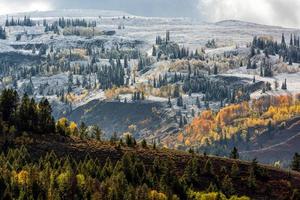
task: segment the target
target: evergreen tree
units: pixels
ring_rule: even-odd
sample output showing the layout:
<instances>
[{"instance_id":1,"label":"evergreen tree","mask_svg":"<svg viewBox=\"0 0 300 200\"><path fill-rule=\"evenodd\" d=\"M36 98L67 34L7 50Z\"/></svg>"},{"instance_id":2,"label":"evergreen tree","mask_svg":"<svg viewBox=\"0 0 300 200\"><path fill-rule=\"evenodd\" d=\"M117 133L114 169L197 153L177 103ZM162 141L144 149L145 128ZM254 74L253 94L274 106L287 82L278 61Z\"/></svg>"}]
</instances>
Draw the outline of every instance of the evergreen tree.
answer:
<instances>
[{"instance_id":1,"label":"evergreen tree","mask_svg":"<svg viewBox=\"0 0 300 200\"><path fill-rule=\"evenodd\" d=\"M93 126L92 129L93 137L94 135L95 139L101 141L101 137L103 134L101 129L97 126Z\"/></svg>"},{"instance_id":2,"label":"evergreen tree","mask_svg":"<svg viewBox=\"0 0 300 200\"><path fill-rule=\"evenodd\" d=\"M38 105L39 110L38 115L39 129L39 133L42 134L48 134L55 133L55 122L53 117L52 116L52 109L48 100L44 98L43 98Z\"/></svg>"},{"instance_id":3,"label":"evergreen tree","mask_svg":"<svg viewBox=\"0 0 300 200\"><path fill-rule=\"evenodd\" d=\"M249 173L248 182L248 187L252 189L255 189L256 187L256 178L253 168L251 168Z\"/></svg>"},{"instance_id":4,"label":"evergreen tree","mask_svg":"<svg viewBox=\"0 0 300 200\"><path fill-rule=\"evenodd\" d=\"M152 56L156 56L157 55L156 48L153 44L152 52Z\"/></svg>"},{"instance_id":5,"label":"evergreen tree","mask_svg":"<svg viewBox=\"0 0 300 200\"><path fill-rule=\"evenodd\" d=\"M147 148L147 143L145 139L143 139L141 143L141 144L143 148Z\"/></svg>"},{"instance_id":6,"label":"evergreen tree","mask_svg":"<svg viewBox=\"0 0 300 200\"><path fill-rule=\"evenodd\" d=\"M297 153L295 153L293 157L293 159L291 165L291 169L297 171L299 171L300 173L300 155Z\"/></svg>"},{"instance_id":7,"label":"evergreen tree","mask_svg":"<svg viewBox=\"0 0 300 200\"><path fill-rule=\"evenodd\" d=\"M183 105L183 100L182 96L179 96L177 99L177 105L178 107L182 107Z\"/></svg>"},{"instance_id":8,"label":"evergreen tree","mask_svg":"<svg viewBox=\"0 0 300 200\"><path fill-rule=\"evenodd\" d=\"M180 97L180 91L179 86L177 83L174 89L173 96L173 98L177 98Z\"/></svg>"},{"instance_id":9,"label":"evergreen tree","mask_svg":"<svg viewBox=\"0 0 300 200\"><path fill-rule=\"evenodd\" d=\"M196 104L199 110L201 107L201 105L199 97L197 97L196 100Z\"/></svg>"},{"instance_id":10,"label":"evergreen tree","mask_svg":"<svg viewBox=\"0 0 300 200\"><path fill-rule=\"evenodd\" d=\"M282 38L281 43L282 48L286 48L285 38L284 34L282 34Z\"/></svg>"},{"instance_id":11,"label":"evergreen tree","mask_svg":"<svg viewBox=\"0 0 300 200\"><path fill-rule=\"evenodd\" d=\"M238 178L240 171L239 167L238 167L237 163L233 163L231 169L231 177L234 178Z\"/></svg>"},{"instance_id":12,"label":"evergreen tree","mask_svg":"<svg viewBox=\"0 0 300 200\"><path fill-rule=\"evenodd\" d=\"M18 104L19 98L17 92L11 89L4 89L1 94L0 99L0 110L3 121L10 122L8 123L13 123L13 122L15 118Z\"/></svg>"},{"instance_id":13,"label":"evergreen tree","mask_svg":"<svg viewBox=\"0 0 300 200\"><path fill-rule=\"evenodd\" d=\"M282 82L282 86L281 89L283 90L287 90L287 82L286 78L283 84Z\"/></svg>"},{"instance_id":14,"label":"evergreen tree","mask_svg":"<svg viewBox=\"0 0 300 200\"><path fill-rule=\"evenodd\" d=\"M234 187L232 181L232 179L227 175L226 175L223 180L222 183L222 190L227 196L231 196L235 192Z\"/></svg>"},{"instance_id":15,"label":"evergreen tree","mask_svg":"<svg viewBox=\"0 0 300 200\"><path fill-rule=\"evenodd\" d=\"M3 29L0 25L0 39L5 40L7 36L6 35L6 31L4 27Z\"/></svg>"},{"instance_id":16,"label":"evergreen tree","mask_svg":"<svg viewBox=\"0 0 300 200\"><path fill-rule=\"evenodd\" d=\"M214 75L217 75L218 73L218 67L215 63L214 68Z\"/></svg>"},{"instance_id":17,"label":"evergreen tree","mask_svg":"<svg viewBox=\"0 0 300 200\"><path fill-rule=\"evenodd\" d=\"M87 130L88 128L84 122L81 122L79 129L79 136L84 139L85 138L87 138L87 132L88 134Z\"/></svg>"},{"instance_id":18,"label":"evergreen tree","mask_svg":"<svg viewBox=\"0 0 300 200\"><path fill-rule=\"evenodd\" d=\"M251 58L255 56L256 55L254 46L252 44L251 49L251 55L250 56Z\"/></svg>"},{"instance_id":19,"label":"evergreen tree","mask_svg":"<svg viewBox=\"0 0 300 200\"><path fill-rule=\"evenodd\" d=\"M230 155L230 158L235 159L239 159L239 155L238 151L236 147L234 147Z\"/></svg>"},{"instance_id":20,"label":"evergreen tree","mask_svg":"<svg viewBox=\"0 0 300 200\"><path fill-rule=\"evenodd\" d=\"M172 106L171 99L169 96L168 101L168 105L171 109Z\"/></svg>"}]
</instances>

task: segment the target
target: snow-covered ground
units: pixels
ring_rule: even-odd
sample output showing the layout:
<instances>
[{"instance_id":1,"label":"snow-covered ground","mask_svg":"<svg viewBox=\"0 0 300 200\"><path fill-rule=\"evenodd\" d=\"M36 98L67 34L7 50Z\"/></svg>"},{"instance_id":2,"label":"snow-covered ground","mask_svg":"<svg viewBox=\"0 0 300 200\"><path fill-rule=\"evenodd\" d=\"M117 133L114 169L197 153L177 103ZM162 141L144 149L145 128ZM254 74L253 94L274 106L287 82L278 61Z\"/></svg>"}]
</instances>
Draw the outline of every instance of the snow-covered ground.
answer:
<instances>
[{"instance_id":1,"label":"snow-covered ground","mask_svg":"<svg viewBox=\"0 0 300 200\"><path fill-rule=\"evenodd\" d=\"M255 77L255 80L258 81L269 82L272 86L272 90L268 91L264 94L262 94L262 91L257 91L251 94L251 98L257 98L261 96L262 95L266 95L266 94L270 95L274 95L291 94L291 95L300 94L300 72L294 73L284 73L276 74L275 76L271 77L262 77L260 76L253 70L246 69L246 67L242 67L232 70L228 71L226 74L222 74L222 75L227 76L234 76L242 78L247 78L249 81L249 83L253 81L253 77ZM287 84L287 90L282 90L281 87L282 83L286 80ZM276 90L275 87L275 82L279 83L278 84L278 88Z\"/></svg>"},{"instance_id":2,"label":"snow-covered ground","mask_svg":"<svg viewBox=\"0 0 300 200\"><path fill-rule=\"evenodd\" d=\"M155 38L159 35L164 37L167 30L171 32L171 40L182 46L188 47L191 50L203 48L208 40L215 39L218 48L214 49L205 49L208 56L218 54L222 55L225 52L239 51L239 54L247 55L250 49L246 47L256 35L269 35L279 41L283 32L288 37L291 33L300 35L300 30L256 24L252 23L231 20L215 23L209 23L186 18L165 18L134 16L124 12L118 11L84 10L56 10L56 11L21 13L13 15L14 19L18 18L22 19L24 15L31 16L31 19L41 22L39 26L29 27L7 27L6 29L8 40L0 40L0 53L13 51L25 54L32 54L31 50L17 49L18 46L45 44L53 45L55 48L62 49L76 48L78 44L88 42L93 44L94 41L105 41L105 47L110 47L114 44L124 42L133 43L137 41L141 42L138 47L143 53L152 54L152 46L155 42ZM97 25L96 29L100 31L107 30L113 30L117 33L112 36L106 36L104 35L92 37L66 36L49 33L44 33L44 28L42 25L43 18L51 23L60 17L71 18L84 18L88 21L96 21ZM288 74L289 73L279 73L271 78L261 77L255 72L242 67L228 71L225 75L246 78L251 82L254 75L257 81L271 82L273 90L266 93L274 95L286 93L300 93L300 72ZM32 81L37 90L41 84L49 84L49 88L56 89L67 87L68 79L68 74L64 73L49 77L32 77ZM148 72L136 78L137 85L143 83L147 84L149 79L158 78L159 74L163 74L169 71L170 61L161 61L153 64ZM104 92L100 90L91 90L80 96L82 88L75 88L74 93L81 97L76 101L72 102L73 109L96 99L104 100L105 96ZM187 105L188 112L193 109L196 113L201 110L196 109L195 102L198 95L200 99L202 94L194 94L191 97L187 96L183 96L184 101ZM154 96L148 96L147 100L158 102L167 102L168 98L162 98ZM282 83L286 78L288 90L284 91L280 89ZM130 94L120 95L121 100L126 98L129 102L131 98ZM0 24L4 25L7 16L0 16ZM250 96L255 98L261 95L261 91L257 91ZM219 107L220 102L211 103L210 107L215 108ZM273 89L275 80L278 82L279 86L278 90ZM174 109L181 110L176 105L175 99L173 99ZM20 40L16 41L17 34L23 34ZM55 95L51 95L46 97L55 101ZM275 63L278 57L271 57L272 63ZM19 87L24 83L19 80ZM118 29L119 26L124 26L124 29ZM132 60L130 64L136 62ZM295 69L299 66L294 65Z\"/></svg>"},{"instance_id":3,"label":"snow-covered ground","mask_svg":"<svg viewBox=\"0 0 300 200\"><path fill-rule=\"evenodd\" d=\"M57 10L55 11L23 13L12 15L16 19L18 17L22 19L24 15L31 16L33 20L39 20L42 25L42 19L46 19L50 21L57 20L58 17L74 17L85 18L91 21L97 21L97 29L102 30L116 30L116 35L108 38L104 36L98 37L105 39L119 39L138 40L145 41L148 45L144 48L149 49L155 41L155 37L158 35L164 36L167 29L171 32L171 39L191 49L203 47L207 40L215 39L218 46L228 48L228 46L243 45L249 43L255 35L270 35L279 40L282 33L289 35L292 33L300 33L300 31L296 29L290 29L279 27L269 26L237 21L229 21L217 23L209 23L187 18L166 18L148 17L134 16L124 12L116 11L88 10ZM43 35L28 40L33 43L36 42L53 42L58 39L58 43L64 44L68 41L76 39L76 37L56 37L53 39L48 35ZM14 35L14 32L26 31L30 34L40 34L44 27L28 27L20 29L20 28L13 27L8 29L8 35ZM6 42L0 42L0 49L7 48ZM7 16L0 16L0 23L4 24ZM118 25L124 25L125 29L118 30ZM10 37L9 43L11 43L14 37Z\"/></svg>"}]
</instances>

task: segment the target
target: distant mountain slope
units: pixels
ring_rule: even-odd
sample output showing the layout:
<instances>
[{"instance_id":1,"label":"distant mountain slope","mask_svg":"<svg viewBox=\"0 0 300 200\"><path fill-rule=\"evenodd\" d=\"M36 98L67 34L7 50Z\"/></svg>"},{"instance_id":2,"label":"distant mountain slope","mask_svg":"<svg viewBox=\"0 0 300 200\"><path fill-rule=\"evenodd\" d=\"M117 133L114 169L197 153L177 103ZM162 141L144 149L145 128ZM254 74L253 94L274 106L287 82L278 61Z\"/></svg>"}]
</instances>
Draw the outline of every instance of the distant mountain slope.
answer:
<instances>
[{"instance_id":1,"label":"distant mountain slope","mask_svg":"<svg viewBox=\"0 0 300 200\"><path fill-rule=\"evenodd\" d=\"M215 23L216 25L223 26L239 26L256 27L264 27L281 28L283 27L276 26L272 26L266 25L250 22L238 20L221 20L223 21L219 21Z\"/></svg>"}]
</instances>

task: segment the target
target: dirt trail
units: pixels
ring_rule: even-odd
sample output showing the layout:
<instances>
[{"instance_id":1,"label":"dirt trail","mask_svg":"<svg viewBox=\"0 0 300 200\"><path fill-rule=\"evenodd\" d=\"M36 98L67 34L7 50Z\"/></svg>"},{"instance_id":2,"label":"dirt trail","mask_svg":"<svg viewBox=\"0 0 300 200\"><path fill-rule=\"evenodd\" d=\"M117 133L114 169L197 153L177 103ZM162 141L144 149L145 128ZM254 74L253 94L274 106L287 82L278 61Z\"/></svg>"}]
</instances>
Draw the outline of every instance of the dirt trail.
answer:
<instances>
[{"instance_id":1,"label":"dirt trail","mask_svg":"<svg viewBox=\"0 0 300 200\"><path fill-rule=\"evenodd\" d=\"M295 152L300 152L300 118L295 118L287 122L287 128L283 130L275 130L273 136L274 134L274 139L269 140L264 142L265 146L264 147L251 150L247 151L241 151L239 154L250 159L257 158L261 162L268 163L272 163L279 160L285 162L286 164L290 162L290 160Z\"/></svg>"},{"instance_id":2,"label":"dirt trail","mask_svg":"<svg viewBox=\"0 0 300 200\"><path fill-rule=\"evenodd\" d=\"M286 140L277 144L273 145L260 149L257 150L245 151L239 153L244 154L256 152L260 152L264 151L271 150L274 148L279 147L285 145L286 145L291 141L299 137L299 142L300 140L300 131L299 133L291 137L290 137Z\"/></svg>"}]
</instances>

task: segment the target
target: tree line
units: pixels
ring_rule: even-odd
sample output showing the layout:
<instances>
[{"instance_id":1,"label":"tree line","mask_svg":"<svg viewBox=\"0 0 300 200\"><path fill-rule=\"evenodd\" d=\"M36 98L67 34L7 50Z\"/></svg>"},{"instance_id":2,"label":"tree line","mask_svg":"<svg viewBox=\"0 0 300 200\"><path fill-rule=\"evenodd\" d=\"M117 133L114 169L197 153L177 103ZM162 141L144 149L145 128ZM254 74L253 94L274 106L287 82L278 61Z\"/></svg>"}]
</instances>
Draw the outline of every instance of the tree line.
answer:
<instances>
[{"instance_id":1,"label":"tree line","mask_svg":"<svg viewBox=\"0 0 300 200\"><path fill-rule=\"evenodd\" d=\"M235 196L236 193L230 176L220 177L214 172L214 168L210 160L207 160L206 164L203 168L198 164L196 159L192 159L187 165L184 173L181 177L176 174L176 169L171 159L163 159L156 158L151 166L147 166L133 154L125 154L117 163L113 163L109 158L104 162L97 159L93 159L88 155L82 160L78 161L69 156L59 157L52 151L41 157L37 161L33 159L24 146L18 149L12 149L0 155L0 199L74 199L135 200L141 199L146 200L160 200L199 199L195 196L209 196L213 197L217 194L221 200L231 199L242 200L248 200L249 198L245 196L241 197ZM200 180L204 181L204 177L210 177L208 182L203 182L199 186ZM238 167L237 165L232 174L238 176ZM200 192L198 191L203 188L207 188Z\"/></svg>"},{"instance_id":2,"label":"tree line","mask_svg":"<svg viewBox=\"0 0 300 200\"><path fill-rule=\"evenodd\" d=\"M278 54L283 60L284 62L288 62L291 66L292 63L300 63L300 41L299 36L298 36L291 34L290 39L290 43L286 42L285 36L286 35L282 34L281 43L279 43L270 39L262 37L258 37L256 36L253 38L251 50L251 57L255 55L260 53L260 50L262 50L266 56L267 57L269 57L269 55L274 55Z\"/></svg>"},{"instance_id":3,"label":"tree line","mask_svg":"<svg viewBox=\"0 0 300 200\"><path fill-rule=\"evenodd\" d=\"M32 27L30 26L34 26L37 24L32 20L31 20L30 16L24 16L23 20L21 19L17 19L16 21L13 17L9 20L7 17L5 24L6 27L13 26L27 26Z\"/></svg>"}]
</instances>

